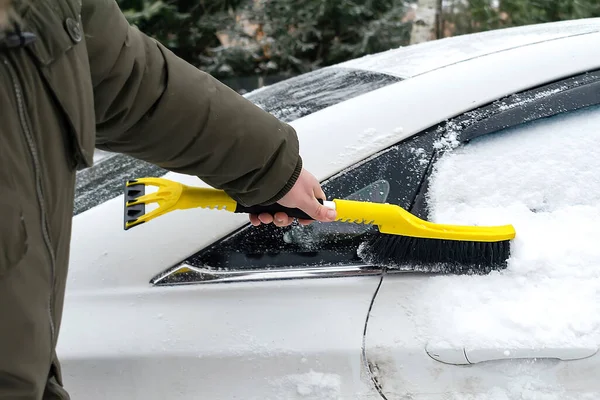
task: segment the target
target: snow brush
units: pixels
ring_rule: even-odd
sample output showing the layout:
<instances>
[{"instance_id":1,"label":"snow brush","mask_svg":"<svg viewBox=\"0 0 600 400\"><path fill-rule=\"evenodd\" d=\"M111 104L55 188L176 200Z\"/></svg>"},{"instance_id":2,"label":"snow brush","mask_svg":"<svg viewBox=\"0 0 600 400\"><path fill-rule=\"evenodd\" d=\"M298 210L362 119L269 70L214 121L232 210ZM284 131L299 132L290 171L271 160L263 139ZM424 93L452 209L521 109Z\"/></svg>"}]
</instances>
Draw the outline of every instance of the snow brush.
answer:
<instances>
[{"instance_id":1,"label":"snow brush","mask_svg":"<svg viewBox=\"0 0 600 400\"><path fill-rule=\"evenodd\" d=\"M379 233L372 236L358 248L360 257L370 263L390 265L415 264L441 264L438 270L463 271L465 266L478 270L489 270L505 267L510 254L510 241L516 236L513 225L491 226L469 226L432 223L419 218L397 205L350 200L334 199L330 201L320 201L323 205L335 209L337 214L336 221L347 223L365 224L377 226ZM193 208L204 208L229 211L235 213L255 214L284 212L291 217L312 220L310 216L298 209L284 207L278 204L246 207L238 203L223 191L218 189L189 186L163 178L142 178L127 181L125 185L125 202L124 229L128 230L174 210L183 210ZM146 204L158 203L158 208L146 213ZM146 186L159 187L156 192L146 194Z\"/></svg>"}]
</instances>

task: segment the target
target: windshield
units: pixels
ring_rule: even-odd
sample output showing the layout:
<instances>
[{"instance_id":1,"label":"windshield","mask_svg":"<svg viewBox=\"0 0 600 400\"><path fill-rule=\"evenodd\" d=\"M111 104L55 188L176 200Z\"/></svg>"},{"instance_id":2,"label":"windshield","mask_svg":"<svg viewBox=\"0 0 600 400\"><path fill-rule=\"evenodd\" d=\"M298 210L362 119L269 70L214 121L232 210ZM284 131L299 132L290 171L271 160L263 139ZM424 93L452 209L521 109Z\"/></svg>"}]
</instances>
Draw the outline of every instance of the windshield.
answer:
<instances>
[{"instance_id":1,"label":"windshield","mask_svg":"<svg viewBox=\"0 0 600 400\"><path fill-rule=\"evenodd\" d=\"M249 93L246 97L260 107L286 122L290 122L294 120L368 92L391 84L400 81L400 78L373 72L358 70L335 68L324 68L292 78L270 86Z\"/></svg>"}]
</instances>

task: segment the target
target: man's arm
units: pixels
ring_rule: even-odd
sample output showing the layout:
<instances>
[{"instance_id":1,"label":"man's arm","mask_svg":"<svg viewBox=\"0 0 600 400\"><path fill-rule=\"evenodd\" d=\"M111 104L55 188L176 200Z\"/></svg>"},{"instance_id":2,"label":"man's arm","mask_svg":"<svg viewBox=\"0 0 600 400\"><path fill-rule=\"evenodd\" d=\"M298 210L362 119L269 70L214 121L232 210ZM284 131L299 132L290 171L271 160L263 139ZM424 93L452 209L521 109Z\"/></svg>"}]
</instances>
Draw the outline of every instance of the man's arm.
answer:
<instances>
[{"instance_id":1,"label":"man's arm","mask_svg":"<svg viewBox=\"0 0 600 400\"><path fill-rule=\"evenodd\" d=\"M244 205L267 204L278 201L292 188L302 169L298 140L293 128L272 116L212 77L177 57L163 46L128 24L115 0L83 0L82 18L92 76L97 124L97 148L127 154L173 171L197 176L212 186L224 190Z\"/></svg>"}]
</instances>

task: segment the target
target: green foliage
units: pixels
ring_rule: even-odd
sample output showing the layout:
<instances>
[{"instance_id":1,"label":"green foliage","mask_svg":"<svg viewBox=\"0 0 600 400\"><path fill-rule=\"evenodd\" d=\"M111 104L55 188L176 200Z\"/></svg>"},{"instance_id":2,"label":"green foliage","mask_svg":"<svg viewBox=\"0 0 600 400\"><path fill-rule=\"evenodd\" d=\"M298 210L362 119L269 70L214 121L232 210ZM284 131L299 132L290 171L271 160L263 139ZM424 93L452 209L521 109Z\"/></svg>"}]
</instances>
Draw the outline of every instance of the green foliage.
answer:
<instances>
[{"instance_id":1,"label":"green foliage","mask_svg":"<svg viewBox=\"0 0 600 400\"><path fill-rule=\"evenodd\" d=\"M404 0L188 0L175 0L168 2L161 0L119 0L119 4L130 22L136 25L144 32L156 38L181 57L219 78L244 75L297 74L366 54L385 50L409 43L410 24L401 20L405 14ZM222 45L217 34L224 34L233 45Z\"/></svg>"},{"instance_id":2,"label":"green foliage","mask_svg":"<svg viewBox=\"0 0 600 400\"><path fill-rule=\"evenodd\" d=\"M265 36L259 41L263 49L267 49L270 61L276 64L282 71L305 72L319 67L337 63L370 53L382 51L408 43L410 32L410 25L402 21L405 11L404 1L393 0L281 0L275 1L261 0L256 3L250 15L251 20L263 26Z\"/></svg>"},{"instance_id":3,"label":"green foliage","mask_svg":"<svg viewBox=\"0 0 600 400\"><path fill-rule=\"evenodd\" d=\"M202 66L200 56L210 48L220 45L216 33L219 29L233 19L231 11L242 4L244 0L178 0L174 1L152 0L118 0L119 5L130 23L136 25L139 29L155 38L185 60L197 66Z\"/></svg>"},{"instance_id":4,"label":"green foliage","mask_svg":"<svg viewBox=\"0 0 600 400\"><path fill-rule=\"evenodd\" d=\"M530 0L526 2L522 0L505 0L500 3L500 8L501 12L506 12L509 16L509 23L514 26L537 23L540 23L583 18L596 17L600 16L600 2L597 0Z\"/></svg>"},{"instance_id":5,"label":"green foliage","mask_svg":"<svg viewBox=\"0 0 600 400\"><path fill-rule=\"evenodd\" d=\"M369 54L408 44L410 40L411 22L407 20L407 7L418 0L117 0L129 21L146 33L156 38L185 60L221 79L254 76L268 77L294 75ZM600 16L600 0L444 0L444 37L513 26L570 19Z\"/></svg>"}]
</instances>

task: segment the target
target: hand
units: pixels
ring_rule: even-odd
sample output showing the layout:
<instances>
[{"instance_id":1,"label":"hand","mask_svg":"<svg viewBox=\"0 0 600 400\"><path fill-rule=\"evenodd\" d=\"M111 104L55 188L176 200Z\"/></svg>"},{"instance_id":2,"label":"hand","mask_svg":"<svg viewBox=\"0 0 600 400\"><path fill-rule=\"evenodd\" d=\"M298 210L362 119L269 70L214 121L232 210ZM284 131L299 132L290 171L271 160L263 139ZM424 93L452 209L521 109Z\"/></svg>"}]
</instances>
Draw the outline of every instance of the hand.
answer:
<instances>
[{"instance_id":1,"label":"hand","mask_svg":"<svg viewBox=\"0 0 600 400\"><path fill-rule=\"evenodd\" d=\"M303 168L296 182L292 188L278 203L286 207L293 208L298 208L303 211L316 221L325 222L330 222L335 220L336 216L336 211L320 204L317 199L326 200L326 196L322 189L318 180L309 172ZM290 225L294 219L283 213L277 213L273 216L267 213L258 215L250 215L250 221L256 227L262 223L267 224L272 223L280 227ZM315 222L312 220L305 220L299 219L298 222L305 225Z\"/></svg>"}]
</instances>

